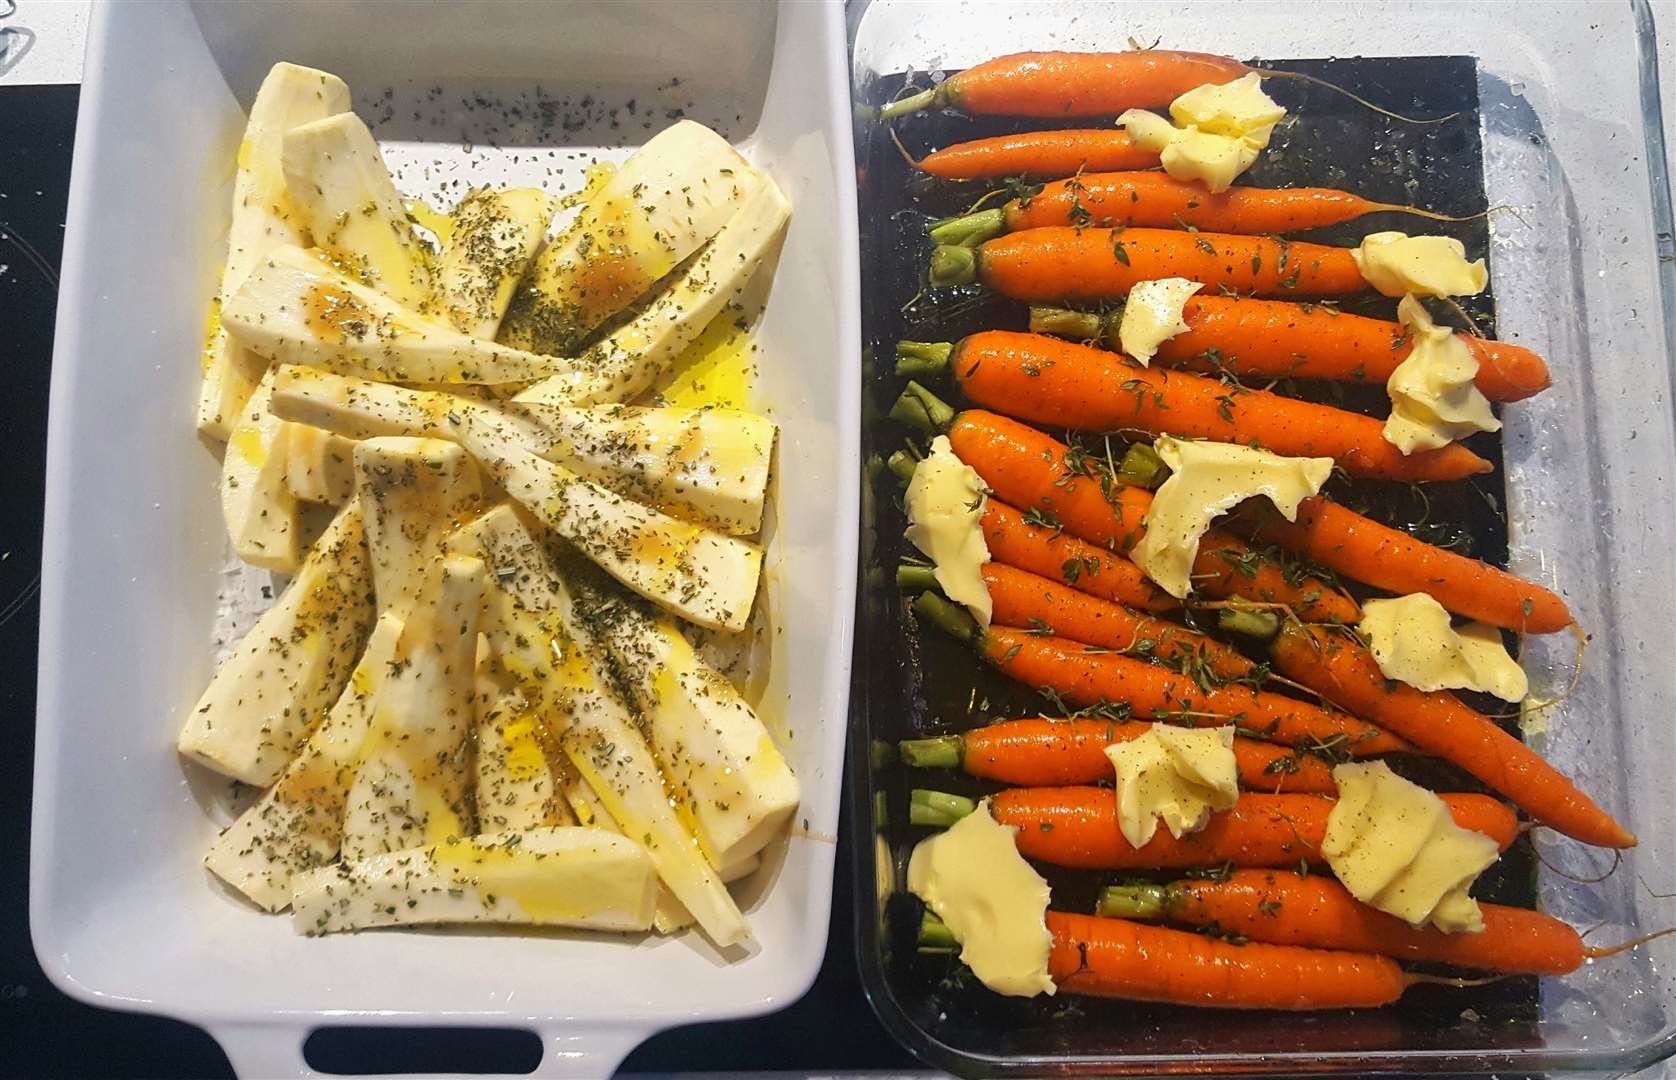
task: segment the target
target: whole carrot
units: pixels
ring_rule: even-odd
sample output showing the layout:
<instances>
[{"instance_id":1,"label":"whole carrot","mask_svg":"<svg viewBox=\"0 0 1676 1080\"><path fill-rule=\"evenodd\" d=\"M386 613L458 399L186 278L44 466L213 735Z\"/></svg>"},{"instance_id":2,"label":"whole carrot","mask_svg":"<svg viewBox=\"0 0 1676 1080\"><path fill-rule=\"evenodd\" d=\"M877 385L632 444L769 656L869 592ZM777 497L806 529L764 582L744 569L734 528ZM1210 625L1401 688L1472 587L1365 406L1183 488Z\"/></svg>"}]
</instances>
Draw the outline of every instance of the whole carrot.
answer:
<instances>
[{"instance_id":1,"label":"whole carrot","mask_svg":"<svg viewBox=\"0 0 1676 1080\"><path fill-rule=\"evenodd\" d=\"M1258 390L1243 390L1203 376L1135 366L1117 354L1044 335L1005 331L981 331L956 342L947 362L963 392L976 403L1028 421L1099 432L1126 430L1244 444L1255 443L1272 452L1291 456L1330 456L1352 475L1410 481L1455 480L1491 470L1489 462L1459 444L1407 455L1383 438L1383 422L1368 416Z\"/></svg>"},{"instance_id":2,"label":"whole carrot","mask_svg":"<svg viewBox=\"0 0 1676 1080\"><path fill-rule=\"evenodd\" d=\"M1137 718L1174 720L1206 728L1235 723L1242 731L1279 744L1310 749L1329 749L1359 757L1412 750L1410 743L1348 713L1240 684L1219 685L1199 672L1184 674L1117 654L1091 652L1080 643L994 625L975 642L981 654L1005 674L1039 690L1051 691L1066 703L1081 708L1117 703L1126 705Z\"/></svg>"},{"instance_id":3,"label":"whole carrot","mask_svg":"<svg viewBox=\"0 0 1676 1080\"><path fill-rule=\"evenodd\" d=\"M1135 146L1126 131L1114 129L1033 131L963 142L928 153L914 164L917 168L942 178L960 180L1024 175L1043 176L1069 175L1085 169L1093 171L1153 167L1159 165L1159 153Z\"/></svg>"},{"instance_id":4,"label":"whole carrot","mask_svg":"<svg viewBox=\"0 0 1676 1080\"><path fill-rule=\"evenodd\" d=\"M1229 373L1243 377L1316 379L1384 384L1399 364L1411 354L1412 344L1399 324L1340 312L1329 306L1247 298L1196 296L1187 301L1182 315L1188 330L1161 343L1152 362L1176 368ZM1540 355L1515 344L1459 335L1479 364L1475 384L1491 401L1508 402L1525 399L1549 387L1549 372ZM1082 341L1098 340L1117 351L1118 312L1097 314L1046 307L1031 307L1031 330Z\"/></svg>"},{"instance_id":5,"label":"whole carrot","mask_svg":"<svg viewBox=\"0 0 1676 1080\"><path fill-rule=\"evenodd\" d=\"M1211 927L1258 942L1290 946L1356 951L1512 974L1561 975L1577 969L1588 954L1579 935L1562 921L1529 909L1480 902L1485 927L1481 933L1448 933L1429 927L1415 929L1402 920L1361 903L1332 878L1263 869L1237 869L1215 879L1186 879L1167 883L1133 883L1109 887L1101 894L1098 911L1102 916L1149 920L1160 919L1196 927Z\"/></svg>"},{"instance_id":6,"label":"whole carrot","mask_svg":"<svg viewBox=\"0 0 1676 1080\"><path fill-rule=\"evenodd\" d=\"M1447 692L1425 692L1383 676L1368 649L1341 632L1287 622L1273 642L1270 652L1278 669L1345 708L1369 718L1410 741L1422 751L1449 760L1507 798L1540 823L1583 842L1611 848L1633 847L1637 839L1538 754Z\"/></svg>"},{"instance_id":7,"label":"whole carrot","mask_svg":"<svg viewBox=\"0 0 1676 1080\"><path fill-rule=\"evenodd\" d=\"M1546 588L1519 578L1489 564L1428 544L1402 531L1387 527L1323 498L1313 497L1300 502L1296 522L1287 522L1276 514L1265 514L1255 531L1258 538L1293 550L1349 578L1398 594L1427 592L1449 611L1499 627L1526 633L1547 633L1563 629L1574 621L1564 601Z\"/></svg>"},{"instance_id":8,"label":"whole carrot","mask_svg":"<svg viewBox=\"0 0 1676 1080\"><path fill-rule=\"evenodd\" d=\"M1459 220L1448 216L1411 207L1372 201L1337 189L1302 187L1272 189L1238 186L1214 195L1201 183L1182 181L1158 171L1085 172L1047 184L1038 194L1012 200L1002 206L935 222L929 232L937 243L976 243L1004 233L1054 226L1187 228L1239 234L1281 234L1341 223L1375 212L1407 213L1436 220Z\"/></svg>"},{"instance_id":9,"label":"whole carrot","mask_svg":"<svg viewBox=\"0 0 1676 1080\"><path fill-rule=\"evenodd\" d=\"M991 797L991 812L999 823L1019 827L1015 838L1019 851L1027 857L1058 866L1083 869L1155 870L1222 866L1289 868L1304 860L1317 860L1334 799L1320 795L1243 792L1232 809L1212 813L1207 827L1177 839L1166 829L1159 829L1148 843L1137 850L1124 838L1119 825L1115 794L1111 788L1073 786L1004 789ZM1485 795L1440 794L1459 826L1487 834L1505 849L1518 834L1517 818L1507 806Z\"/></svg>"},{"instance_id":10,"label":"whole carrot","mask_svg":"<svg viewBox=\"0 0 1676 1080\"><path fill-rule=\"evenodd\" d=\"M1104 464L1028 426L983 410L968 410L956 415L946 429L955 453L978 473L999 500L1032 510L1038 523L1073 535L1113 552L1128 552L1144 535L1143 520L1152 500L1149 492L1120 484ZM1346 596L1316 578L1292 575L1224 531L1213 529L1205 532L1194 567L1195 586L1214 596L1235 596L1262 603L1287 604L1301 619L1355 623L1360 617L1359 608Z\"/></svg>"},{"instance_id":11,"label":"whole carrot","mask_svg":"<svg viewBox=\"0 0 1676 1080\"><path fill-rule=\"evenodd\" d=\"M973 247L939 245L930 260L930 283L937 288L978 282L1005 296L1026 302L1112 300L1126 295L1138 282L1178 276L1203 283L1211 290L1223 288L1254 295L1306 297L1355 293L1367 287L1349 249L1255 236L1148 228L1121 229L1049 227L1002 235Z\"/></svg>"},{"instance_id":12,"label":"whole carrot","mask_svg":"<svg viewBox=\"0 0 1676 1080\"><path fill-rule=\"evenodd\" d=\"M1021 511L993 497L986 502L981 525L992 560L1108 600L1146 611L1162 611L1178 608L1181 603L1150 581L1134 562L1049 525L1029 522Z\"/></svg>"},{"instance_id":13,"label":"whole carrot","mask_svg":"<svg viewBox=\"0 0 1676 1080\"><path fill-rule=\"evenodd\" d=\"M924 92L886 104L879 113L887 119L924 109L955 108L978 115L1004 115L1048 118L1115 115L1127 109L1161 107L1200 85L1229 83L1254 69L1233 59L1209 54L1163 50L1137 50L1115 53L1023 52L1000 57L964 69Z\"/></svg>"},{"instance_id":14,"label":"whole carrot","mask_svg":"<svg viewBox=\"0 0 1676 1080\"><path fill-rule=\"evenodd\" d=\"M1104 752L1106 746L1138 738L1151 729L1151 722L1078 718L1062 719L1035 717L993 723L961 734L906 740L898 745L902 760L910 766L925 768L960 768L972 776L1020 786L1051 786L1094 783L1111 777L1114 768ZM1332 794L1338 790L1325 760L1259 740L1235 737L1234 750L1241 786L1254 791Z\"/></svg>"},{"instance_id":15,"label":"whole carrot","mask_svg":"<svg viewBox=\"0 0 1676 1080\"><path fill-rule=\"evenodd\" d=\"M981 571L992 601L995 625L1051 634L1086 645L1153 659L1190 671L1202 670L1221 680L1250 677L1256 664L1227 644L1169 621L1148 616L1005 564L990 562Z\"/></svg>"}]
</instances>

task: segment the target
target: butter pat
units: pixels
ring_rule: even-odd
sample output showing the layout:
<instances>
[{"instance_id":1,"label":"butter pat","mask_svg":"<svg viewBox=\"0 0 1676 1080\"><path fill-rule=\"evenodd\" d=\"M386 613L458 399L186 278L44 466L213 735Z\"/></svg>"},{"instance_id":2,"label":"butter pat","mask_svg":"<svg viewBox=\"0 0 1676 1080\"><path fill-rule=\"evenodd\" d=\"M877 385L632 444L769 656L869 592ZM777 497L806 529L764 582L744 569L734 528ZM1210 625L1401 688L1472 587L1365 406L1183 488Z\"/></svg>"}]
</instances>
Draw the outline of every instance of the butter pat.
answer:
<instances>
[{"instance_id":1,"label":"butter pat","mask_svg":"<svg viewBox=\"0 0 1676 1080\"><path fill-rule=\"evenodd\" d=\"M1119 327L1119 342L1124 353L1146 367L1162 342L1190 329L1182 317L1186 300L1202 288L1202 284L1182 278L1168 278L1137 283L1131 290L1125 303Z\"/></svg>"},{"instance_id":2,"label":"butter pat","mask_svg":"<svg viewBox=\"0 0 1676 1080\"><path fill-rule=\"evenodd\" d=\"M1512 703L1522 700L1528 692L1527 676L1505 649L1499 629L1475 622L1458 628L1452 626L1449 614L1430 594L1418 593L1395 598L1365 601L1359 629L1383 675L1423 690L1464 689L1487 692Z\"/></svg>"},{"instance_id":3,"label":"butter pat","mask_svg":"<svg viewBox=\"0 0 1676 1080\"><path fill-rule=\"evenodd\" d=\"M1016 828L995 822L987 800L945 832L918 843L908 865L908 887L941 919L962 947L961 959L988 988L1008 996L1030 997L1042 993L1053 995L1056 989L1047 969L1053 939L1044 922L1050 892L1048 884L1019 854L1015 842Z\"/></svg>"},{"instance_id":4,"label":"butter pat","mask_svg":"<svg viewBox=\"0 0 1676 1080\"><path fill-rule=\"evenodd\" d=\"M946 436L934 438L929 455L917 465L907 489L906 508L910 524L905 534L917 549L933 561L936 582L950 598L966 606L981 626L989 626L993 605L980 568L991 558L980 525L987 493L980 476L956 456Z\"/></svg>"},{"instance_id":5,"label":"butter pat","mask_svg":"<svg viewBox=\"0 0 1676 1080\"><path fill-rule=\"evenodd\" d=\"M1211 193L1223 192L1256 161L1262 146L1243 139L1205 132L1193 127L1177 128L1156 114L1142 110L1128 110L1118 118L1117 124L1129 133L1133 142L1140 147L1158 152L1165 171L1172 178L1187 182L1203 182Z\"/></svg>"},{"instance_id":6,"label":"butter pat","mask_svg":"<svg viewBox=\"0 0 1676 1080\"><path fill-rule=\"evenodd\" d=\"M1338 765L1332 770L1340 795L1329 817L1321 851L1338 879L1356 898L1417 928L1430 925L1446 932L1481 932L1484 927L1482 912L1469 894L1470 885L1500 854L1494 839L1458 826L1439 796L1394 774L1384 762Z\"/></svg>"},{"instance_id":7,"label":"butter pat","mask_svg":"<svg viewBox=\"0 0 1676 1080\"><path fill-rule=\"evenodd\" d=\"M1391 374L1387 386L1393 410L1383 429L1383 438L1406 454L1438 448L1475 432L1500 430L1502 423L1494 417L1489 401L1474 385L1479 364L1466 344L1448 327L1437 327L1416 297L1406 296L1399 305L1398 318L1412 342L1412 351Z\"/></svg>"},{"instance_id":8,"label":"butter pat","mask_svg":"<svg viewBox=\"0 0 1676 1080\"><path fill-rule=\"evenodd\" d=\"M1410 294L1433 297L1475 295L1483 290L1487 281L1487 271L1483 259L1467 262L1462 242L1449 237L1435 236L1410 237L1400 231L1369 234L1351 254L1362 275L1372 287L1387 296L1400 297Z\"/></svg>"},{"instance_id":9,"label":"butter pat","mask_svg":"<svg viewBox=\"0 0 1676 1080\"><path fill-rule=\"evenodd\" d=\"M1153 448L1173 472L1156 493L1146 519L1146 533L1131 555L1146 575L1177 599L1185 599L1191 588L1191 572L1201 537L1216 517L1248 498L1265 495L1288 521L1295 520L1299 502L1317 493L1331 472L1334 459L1286 457L1241 445L1181 440L1165 436L1156 441Z\"/></svg>"},{"instance_id":10,"label":"butter pat","mask_svg":"<svg viewBox=\"0 0 1676 1080\"><path fill-rule=\"evenodd\" d=\"M1170 106L1170 115L1181 128L1193 127L1205 133L1248 141L1257 149L1266 148L1273 127L1286 116L1286 110L1264 93L1258 73L1250 73L1230 83L1203 85L1177 97Z\"/></svg>"},{"instance_id":11,"label":"butter pat","mask_svg":"<svg viewBox=\"0 0 1676 1080\"><path fill-rule=\"evenodd\" d=\"M1213 811L1231 809L1238 800L1237 763L1233 752L1234 726L1209 729L1188 729L1155 723L1146 734L1137 739L1112 744L1104 751L1114 767L1120 831L1133 848L1140 849L1153 838L1160 819L1177 840L1206 826Z\"/></svg>"}]
</instances>

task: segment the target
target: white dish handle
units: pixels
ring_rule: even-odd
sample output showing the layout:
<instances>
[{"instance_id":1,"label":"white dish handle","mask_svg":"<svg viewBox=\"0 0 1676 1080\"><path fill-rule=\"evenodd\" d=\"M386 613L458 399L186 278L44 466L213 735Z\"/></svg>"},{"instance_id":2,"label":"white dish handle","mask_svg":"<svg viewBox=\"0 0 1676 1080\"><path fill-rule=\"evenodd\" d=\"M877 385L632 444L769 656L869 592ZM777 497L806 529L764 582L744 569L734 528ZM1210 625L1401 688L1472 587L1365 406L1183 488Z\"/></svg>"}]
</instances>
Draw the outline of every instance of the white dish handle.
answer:
<instances>
[{"instance_id":1,"label":"white dish handle","mask_svg":"<svg viewBox=\"0 0 1676 1080\"><path fill-rule=\"evenodd\" d=\"M652 1029L634 1026L556 1026L548 1029L536 1028L543 1042L543 1058L531 1072L515 1075L556 1080L603 1080L610 1077L628 1054L652 1033ZM247 1080L287 1080L322 1076L308 1065L302 1048L313 1026L226 1023L212 1026L208 1029L227 1055L236 1075ZM481 1080L496 1074L471 1074L462 1080ZM447 1075L426 1073L426 1077Z\"/></svg>"}]
</instances>

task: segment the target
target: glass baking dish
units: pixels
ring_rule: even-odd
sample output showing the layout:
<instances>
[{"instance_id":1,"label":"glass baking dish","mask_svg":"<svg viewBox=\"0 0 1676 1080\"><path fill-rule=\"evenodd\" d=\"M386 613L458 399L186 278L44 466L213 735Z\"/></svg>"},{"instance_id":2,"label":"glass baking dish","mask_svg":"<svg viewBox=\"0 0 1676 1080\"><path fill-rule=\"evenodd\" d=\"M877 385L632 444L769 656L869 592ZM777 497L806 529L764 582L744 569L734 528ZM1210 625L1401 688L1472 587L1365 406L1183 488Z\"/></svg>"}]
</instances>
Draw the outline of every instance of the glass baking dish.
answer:
<instances>
[{"instance_id":1,"label":"glass baking dish","mask_svg":"<svg viewBox=\"0 0 1676 1080\"><path fill-rule=\"evenodd\" d=\"M1673 366L1676 355L1676 261L1650 7L1647 3L1312 3L1304 10L1220 0L1118 3L942 3L879 0L851 5L850 25L864 250L902 244L919 224L868 211L867 174L882 146L868 108L891 77L915 71L918 86L993 55L1029 49L1115 50L1136 42L1250 58L1467 57L1474 61L1487 204L1512 208L1490 216L1488 255L1499 335L1542 353L1555 373L1552 389L1505 412L1503 476L1509 568L1561 592L1590 638L1577 686L1525 736L1641 838L1621 861L1541 829L1532 830L1528 882L1540 907L1607 945L1676 924L1676 844L1670 778L1676 774L1676 666L1660 655L1676 605ZM1521 980L1480 992L1424 988L1393 1009L1352 1013L1243 1014L1055 1000L1052 1006L1014 1011L915 961L912 926L918 906L902 892L907 854L920 834L903 826L909 778L895 760L896 739L969 727L973 700L951 704L924 693L919 642L899 632L903 608L890 574L897 542L874 522L901 527L895 513L876 513L892 489L885 480L864 485L860 604L850 747L849 818L858 879L878 886L858 893L858 952L865 986L886 1027L927 1062L966 1075L1354 1072L1358 1073L1633 1072L1676 1053L1676 940L1666 938L1559 979ZM887 345L864 310L864 447L872 447L894 390ZM1570 678L1576 646L1565 634L1525 640L1521 654L1536 697L1560 696ZM978 791L953 776L942 786Z\"/></svg>"}]
</instances>

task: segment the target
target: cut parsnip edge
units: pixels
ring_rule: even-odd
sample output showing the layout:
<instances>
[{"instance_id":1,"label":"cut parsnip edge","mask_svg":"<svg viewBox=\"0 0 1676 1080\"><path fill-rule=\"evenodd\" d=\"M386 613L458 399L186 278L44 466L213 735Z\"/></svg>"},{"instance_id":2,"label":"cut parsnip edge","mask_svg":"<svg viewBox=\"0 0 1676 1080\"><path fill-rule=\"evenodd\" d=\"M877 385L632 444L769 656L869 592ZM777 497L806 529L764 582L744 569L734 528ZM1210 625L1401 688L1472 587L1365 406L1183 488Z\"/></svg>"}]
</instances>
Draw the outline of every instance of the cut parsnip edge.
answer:
<instances>
[{"instance_id":1,"label":"cut parsnip edge","mask_svg":"<svg viewBox=\"0 0 1676 1080\"><path fill-rule=\"evenodd\" d=\"M485 581L485 564L474 558L450 555L437 558L420 598L408 612L390 664L376 696L366 736L357 759L344 816L342 853L350 861L472 834L465 788L467 739L475 718L473 700L478 624Z\"/></svg>"},{"instance_id":2,"label":"cut parsnip edge","mask_svg":"<svg viewBox=\"0 0 1676 1080\"><path fill-rule=\"evenodd\" d=\"M302 502L341 506L354 496L355 482L353 455L355 442L338 435L307 425L288 423L285 430L285 482L293 497Z\"/></svg>"},{"instance_id":3,"label":"cut parsnip edge","mask_svg":"<svg viewBox=\"0 0 1676 1080\"><path fill-rule=\"evenodd\" d=\"M290 201L281 165L283 135L292 127L349 110L352 95L342 80L326 72L282 62L271 69L257 92L239 149L228 235L228 252L206 337L196 422L199 431L210 438L225 440L268 365L267 358L251 353L229 338L219 321L220 304L238 290L261 259L282 244L305 245L310 238Z\"/></svg>"},{"instance_id":4,"label":"cut parsnip edge","mask_svg":"<svg viewBox=\"0 0 1676 1080\"><path fill-rule=\"evenodd\" d=\"M187 716L177 743L180 754L241 782L264 787L278 778L311 731L343 691L374 620L371 571L361 510L353 502L342 509L311 550L291 584L240 641Z\"/></svg>"},{"instance_id":5,"label":"cut parsnip edge","mask_svg":"<svg viewBox=\"0 0 1676 1080\"><path fill-rule=\"evenodd\" d=\"M353 459L357 496L365 517L374 591L380 613L391 610L404 618L427 584L442 549L443 539L456 523L474 514L481 505L482 491L475 462L457 443L439 439L407 437L368 438L354 446Z\"/></svg>"},{"instance_id":6,"label":"cut parsnip edge","mask_svg":"<svg viewBox=\"0 0 1676 1080\"><path fill-rule=\"evenodd\" d=\"M333 707L277 781L212 843L204 864L216 876L268 911L279 911L291 903L294 880L298 875L331 862L339 852L344 811L358 756L365 738L377 689L390 665L403 624L394 615L380 617L349 680Z\"/></svg>"},{"instance_id":7,"label":"cut parsnip edge","mask_svg":"<svg viewBox=\"0 0 1676 1080\"><path fill-rule=\"evenodd\" d=\"M234 295L224 299L220 317L227 332L245 347L278 363L304 365L385 381L445 384L491 384L526 383L573 371L578 361L537 355L458 333L337 272L323 253L288 245L269 252Z\"/></svg>"},{"instance_id":8,"label":"cut parsnip edge","mask_svg":"<svg viewBox=\"0 0 1676 1080\"><path fill-rule=\"evenodd\" d=\"M606 830L568 826L493 833L394 852L314 870L298 880L293 898L294 924L299 933L313 935L391 925L498 923L570 927L629 932L648 930L656 909L658 879L649 855L635 842Z\"/></svg>"},{"instance_id":9,"label":"cut parsnip edge","mask_svg":"<svg viewBox=\"0 0 1676 1080\"><path fill-rule=\"evenodd\" d=\"M673 619L645 608L593 574L576 571L569 578L578 609L610 651L620 681L647 722L649 740L672 783L691 798L697 830L718 869L753 856L785 827L800 801L800 786L770 734L730 681L701 661Z\"/></svg>"},{"instance_id":10,"label":"cut parsnip edge","mask_svg":"<svg viewBox=\"0 0 1676 1080\"><path fill-rule=\"evenodd\" d=\"M514 401L580 405L628 401L645 391L728 305L739 297L764 261L774 252L776 242L790 216L791 204L767 175L710 242L640 314L585 351L570 369L557 373L517 394Z\"/></svg>"},{"instance_id":11,"label":"cut parsnip edge","mask_svg":"<svg viewBox=\"0 0 1676 1080\"><path fill-rule=\"evenodd\" d=\"M288 425L270 412L273 371L266 372L240 412L223 457L220 484L220 500L224 523L235 554L244 562L275 572L292 573L299 567L301 523L298 503L286 482Z\"/></svg>"},{"instance_id":12,"label":"cut parsnip edge","mask_svg":"<svg viewBox=\"0 0 1676 1080\"><path fill-rule=\"evenodd\" d=\"M569 354L604 320L630 306L721 229L762 178L722 137L700 124L683 120L660 132L629 158L583 207L572 224L541 251L515 294L500 327L501 341L537 352Z\"/></svg>"},{"instance_id":13,"label":"cut parsnip edge","mask_svg":"<svg viewBox=\"0 0 1676 1080\"><path fill-rule=\"evenodd\" d=\"M417 310L428 301L432 290L432 275L427 254L411 226L377 144L364 122L351 112L292 127L283 138L282 163L290 198L307 225L315 247L328 255L341 272L403 306Z\"/></svg>"},{"instance_id":14,"label":"cut parsnip edge","mask_svg":"<svg viewBox=\"0 0 1676 1080\"><path fill-rule=\"evenodd\" d=\"M552 200L537 188L498 189L483 187L469 190L451 215L452 229L435 263L434 290L424 310L467 335L493 341L517 285L540 247L554 210Z\"/></svg>"},{"instance_id":15,"label":"cut parsnip edge","mask_svg":"<svg viewBox=\"0 0 1676 1080\"><path fill-rule=\"evenodd\" d=\"M450 397L357 383L287 366L275 373L275 408L279 415L354 437L392 430L445 434L476 456L506 492L622 584L674 614L703 626L739 631L748 621L760 572L762 552L759 546L679 519L634 502L541 457L527 447L529 425L503 412Z\"/></svg>"}]
</instances>

